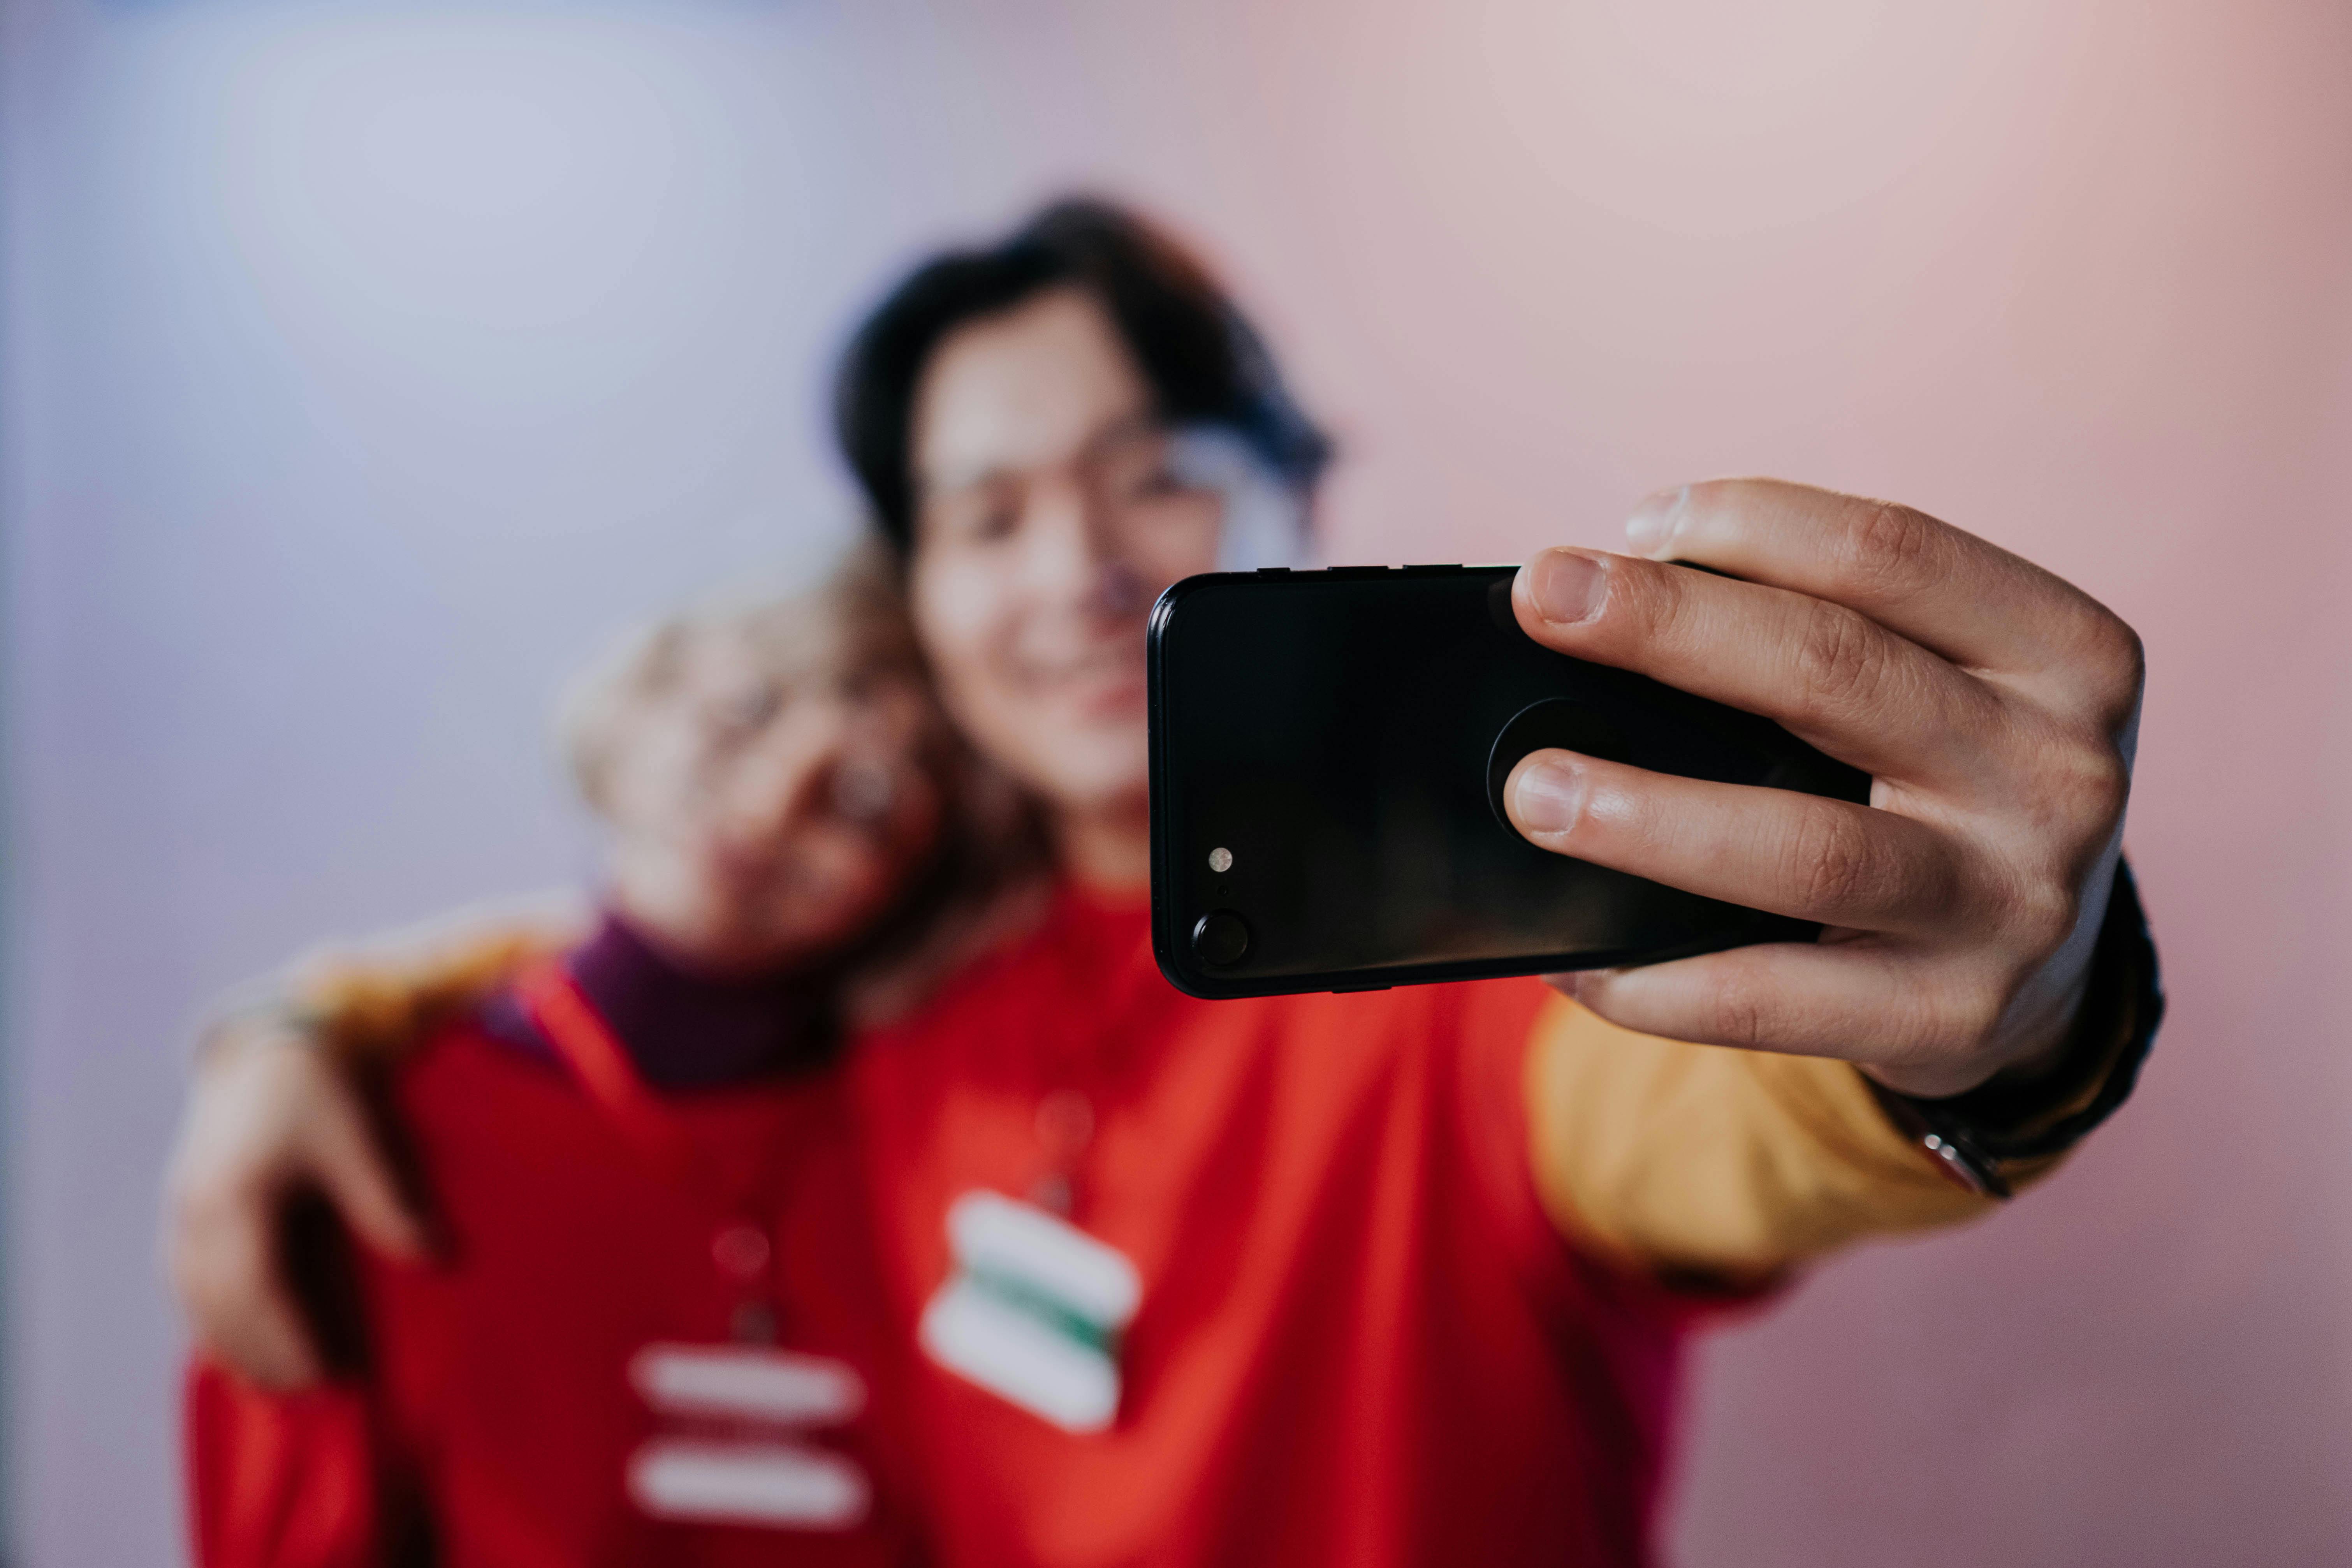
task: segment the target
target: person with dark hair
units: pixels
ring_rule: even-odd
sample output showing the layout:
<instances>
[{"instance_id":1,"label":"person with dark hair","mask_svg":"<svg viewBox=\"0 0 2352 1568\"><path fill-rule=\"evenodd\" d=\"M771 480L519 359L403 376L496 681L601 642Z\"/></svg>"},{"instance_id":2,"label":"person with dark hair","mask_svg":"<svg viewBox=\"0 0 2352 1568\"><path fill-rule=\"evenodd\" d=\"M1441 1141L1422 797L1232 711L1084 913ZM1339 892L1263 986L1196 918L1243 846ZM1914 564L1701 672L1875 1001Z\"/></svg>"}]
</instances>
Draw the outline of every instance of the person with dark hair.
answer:
<instances>
[{"instance_id":1,"label":"person with dark hair","mask_svg":"<svg viewBox=\"0 0 2352 1568\"><path fill-rule=\"evenodd\" d=\"M924 265L879 303L845 353L836 402L841 445L901 563L913 625L948 717L1035 805L1060 885L1042 916L848 1047L838 1071L933 1539L947 1560L979 1563L1649 1562L1690 1325L1852 1240L1969 1218L2046 1173L2126 1090L2159 1015L2153 954L2119 851L2142 679L2137 638L2089 596L2019 559L1910 509L1766 480L1687 485L1642 503L1622 553L1555 548L1521 569L1513 608L1538 641L1768 715L1877 779L1870 806L1664 777L1563 752L1538 753L1512 775L1511 820L1541 847L1823 925L1831 938L1571 976L1210 1004L1174 992L1149 952L1143 625L1158 591L1230 555L1243 492L1202 482L1216 463L1284 496L1295 549L1328 447L1288 399L1259 340L1181 247L1113 206L1066 203L991 246ZM289 1171L314 1178L355 1215L397 1210L362 1139L305 1140L349 1093L280 1032L218 1046L173 1188L184 1289L203 1335L257 1372L299 1376L309 1352L264 1270L201 1267L205 1235L254 1235ZM254 1103L313 1107L239 1137L212 1132Z\"/></svg>"},{"instance_id":2,"label":"person with dark hair","mask_svg":"<svg viewBox=\"0 0 2352 1568\"><path fill-rule=\"evenodd\" d=\"M946 254L920 267L867 319L844 355L835 387L835 425L839 447L868 498L876 524L901 552L912 549L917 494L910 456L917 388L936 348L959 326L1058 288L1081 290L1105 312L1153 395L1152 420L1165 427L1213 426L1234 433L1269 473L1303 500L1311 494L1330 458L1330 445L1293 401L1260 337L1193 259L1171 240L1107 203L1070 199L1050 205L995 247Z\"/></svg>"}]
</instances>

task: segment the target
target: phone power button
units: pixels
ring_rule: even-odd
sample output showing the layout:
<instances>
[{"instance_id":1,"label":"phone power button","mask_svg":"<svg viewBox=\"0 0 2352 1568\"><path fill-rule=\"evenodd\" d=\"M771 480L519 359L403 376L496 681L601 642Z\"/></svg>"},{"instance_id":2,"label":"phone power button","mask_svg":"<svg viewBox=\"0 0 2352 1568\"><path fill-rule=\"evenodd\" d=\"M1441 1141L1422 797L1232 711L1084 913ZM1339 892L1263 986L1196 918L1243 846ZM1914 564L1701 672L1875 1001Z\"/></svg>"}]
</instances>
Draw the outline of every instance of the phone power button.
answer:
<instances>
[{"instance_id":1,"label":"phone power button","mask_svg":"<svg viewBox=\"0 0 2352 1568\"><path fill-rule=\"evenodd\" d=\"M1219 910L1202 916L1195 925L1192 934L1192 952L1201 962L1213 968L1228 967L1240 962L1248 951L1251 938L1249 929L1240 916L1229 910Z\"/></svg>"}]
</instances>

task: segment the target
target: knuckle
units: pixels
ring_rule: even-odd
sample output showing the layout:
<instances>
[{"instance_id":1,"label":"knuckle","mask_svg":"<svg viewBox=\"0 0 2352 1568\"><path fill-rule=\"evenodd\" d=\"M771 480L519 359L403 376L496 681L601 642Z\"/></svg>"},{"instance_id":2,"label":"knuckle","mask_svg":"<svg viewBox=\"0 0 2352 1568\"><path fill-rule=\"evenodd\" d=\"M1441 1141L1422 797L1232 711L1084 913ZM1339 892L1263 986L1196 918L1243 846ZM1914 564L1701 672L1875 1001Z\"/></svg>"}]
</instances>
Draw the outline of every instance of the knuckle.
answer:
<instances>
[{"instance_id":1,"label":"knuckle","mask_svg":"<svg viewBox=\"0 0 2352 1568\"><path fill-rule=\"evenodd\" d=\"M1710 1001L1711 1032L1717 1043L1755 1049L1769 1043L1773 1037L1772 1023L1775 1014L1766 983L1745 966L1732 970L1718 980Z\"/></svg>"},{"instance_id":2,"label":"knuckle","mask_svg":"<svg viewBox=\"0 0 2352 1568\"><path fill-rule=\"evenodd\" d=\"M2131 784L2130 766L2115 744L2102 737L2050 748L2040 788L2056 824L2072 832L2103 840L2126 810Z\"/></svg>"},{"instance_id":3,"label":"knuckle","mask_svg":"<svg viewBox=\"0 0 2352 1568\"><path fill-rule=\"evenodd\" d=\"M2146 651L2143 640L2131 626L2103 608L2094 620L2085 663L2092 673L2093 697L2102 727L2112 730L2122 726L2137 708L2146 680Z\"/></svg>"},{"instance_id":4,"label":"knuckle","mask_svg":"<svg viewBox=\"0 0 2352 1568\"><path fill-rule=\"evenodd\" d=\"M1675 571L1639 561L1612 560L1608 568L1607 597L1603 608L1604 618L1617 622L1627 633L1646 638L1675 632L1684 619L1687 600L1675 579Z\"/></svg>"},{"instance_id":5,"label":"knuckle","mask_svg":"<svg viewBox=\"0 0 2352 1568\"><path fill-rule=\"evenodd\" d=\"M1896 502L1864 501L1848 535L1848 569L1862 582L1916 583L1922 568L1929 565L1939 540L1937 525L1922 513Z\"/></svg>"},{"instance_id":6,"label":"knuckle","mask_svg":"<svg viewBox=\"0 0 2352 1568\"><path fill-rule=\"evenodd\" d=\"M2056 951L2072 937L2084 913L2084 900L2074 876L2053 874L2032 879L2011 895L2002 925L2008 950L2032 955L2037 960Z\"/></svg>"},{"instance_id":7,"label":"knuckle","mask_svg":"<svg viewBox=\"0 0 2352 1568\"><path fill-rule=\"evenodd\" d=\"M1797 675L1807 703L1816 713L1828 716L1850 710L1866 698L1884 679L1886 654L1883 637L1868 620L1850 608L1818 599L1809 605L1797 646Z\"/></svg>"},{"instance_id":8,"label":"knuckle","mask_svg":"<svg viewBox=\"0 0 2352 1568\"><path fill-rule=\"evenodd\" d=\"M1830 806L1808 806L1789 843L1794 863L1786 872L1790 885L1799 889L1807 910L1825 914L1849 914L1876 904L1881 876L1874 847L1863 824L1853 816Z\"/></svg>"},{"instance_id":9,"label":"knuckle","mask_svg":"<svg viewBox=\"0 0 2352 1568\"><path fill-rule=\"evenodd\" d=\"M2026 950L2040 956L2053 953L2064 945L2074 931L2082 914L2083 901L2071 889L2054 889L2032 900L2024 918L2016 928Z\"/></svg>"},{"instance_id":10,"label":"knuckle","mask_svg":"<svg viewBox=\"0 0 2352 1568\"><path fill-rule=\"evenodd\" d=\"M2096 824L2110 827L2124 815L2132 784L2129 763L2113 745L2102 745L2089 753L2077 783L2080 803Z\"/></svg>"}]
</instances>

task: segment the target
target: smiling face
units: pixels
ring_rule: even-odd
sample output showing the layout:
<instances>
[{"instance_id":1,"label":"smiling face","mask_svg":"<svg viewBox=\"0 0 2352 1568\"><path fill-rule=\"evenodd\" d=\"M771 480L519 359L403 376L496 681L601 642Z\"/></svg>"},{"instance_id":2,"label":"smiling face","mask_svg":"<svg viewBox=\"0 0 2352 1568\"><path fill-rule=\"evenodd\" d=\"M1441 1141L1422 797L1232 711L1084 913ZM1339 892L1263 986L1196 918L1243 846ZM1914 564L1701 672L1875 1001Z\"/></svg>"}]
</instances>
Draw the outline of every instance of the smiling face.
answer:
<instances>
[{"instance_id":1,"label":"smiling face","mask_svg":"<svg viewBox=\"0 0 2352 1568\"><path fill-rule=\"evenodd\" d=\"M917 503L908 584L915 623L949 710L978 748L1035 793L1066 832L1072 819L1139 818L1146 803L1145 624L1153 600L1173 581L1216 566L1222 505L1214 492L1181 484L1170 470L1170 438L1155 417L1151 390L1103 310L1083 290L1060 287L964 326L943 340L924 371L915 402L911 449Z\"/></svg>"},{"instance_id":2,"label":"smiling face","mask_svg":"<svg viewBox=\"0 0 2352 1568\"><path fill-rule=\"evenodd\" d=\"M740 612L675 619L587 700L572 725L575 766L591 798L614 830L611 896L616 909L679 963L709 973L756 972L805 962L840 949L876 924L939 843L944 810L938 761L939 720L904 637L877 639L845 581L814 594Z\"/></svg>"}]
</instances>

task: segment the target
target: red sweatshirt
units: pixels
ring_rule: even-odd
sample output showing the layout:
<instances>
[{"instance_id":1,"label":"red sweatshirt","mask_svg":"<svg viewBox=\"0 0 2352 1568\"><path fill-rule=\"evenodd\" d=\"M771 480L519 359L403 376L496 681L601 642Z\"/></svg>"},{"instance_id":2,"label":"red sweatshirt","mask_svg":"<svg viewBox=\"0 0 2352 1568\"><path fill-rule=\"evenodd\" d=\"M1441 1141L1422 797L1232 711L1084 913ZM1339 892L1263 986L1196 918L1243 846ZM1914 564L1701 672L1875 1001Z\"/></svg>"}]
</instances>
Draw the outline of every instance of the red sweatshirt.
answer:
<instances>
[{"instance_id":1,"label":"red sweatshirt","mask_svg":"<svg viewBox=\"0 0 2352 1568\"><path fill-rule=\"evenodd\" d=\"M1573 1251L1541 1209L1529 1171L1525 1080L1530 1031L1551 994L1532 981L1208 1003L1175 992L1151 964L1145 910L1069 898L1037 939L969 972L908 1026L862 1041L845 1068L886 1250L893 1342L916 1367L911 1392L931 1534L946 1561L974 1564L1635 1563L1648 1562L1686 1307Z\"/></svg>"},{"instance_id":2,"label":"red sweatshirt","mask_svg":"<svg viewBox=\"0 0 2352 1568\"><path fill-rule=\"evenodd\" d=\"M503 1568L597 1564L890 1564L915 1556L911 1515L884 1418L891 1399L870 1261L834 1074L660 1097L646 1089L576 990L558 981L536 1010L557 1050L540 1060L472 1023L446 1029L404 1066L395 1084L395 1107L448 1246L443 1262L421 1268L356 1259L367 1375L313 1394L272 1397L209 1365L191 1371L186 1415L198 1562L207 1568L348 1568L413 1562Z\"/></svg>"},{"instance_id":3,"label":"red sweatshirt","mask_svg":"<svg viewBox=\"0 0 2352 1568\"><path fill-rule=\"evenodd\" d=\"M969 1564L1646 1563L1687 1306L1563 1241L1530 1175L1527 1086L1531 1031L1565 1006L1532 981L1205 1004L1169 988L1150 959L1146 910L1068 895L1035 937L968 968L907 1024L858 1040L830 1082L671 1100L674 1113L774 1211L786 1344L851 1366L872 1392L867 1416L815 1438L861 1466L877 1501L857 1531L831 1534L657 1521L629 1489L649 1445L690 1437L688 1415L643 1396L646 1346L723 1342L734 1290L711 1266L716 1212L647 1173L609 1112L565 1079L461 1030L443 1039L403 1079L401 1100L463 1250L452 1273L366 1267L381 1372L366 1394L267 1402L201 1376L194 1406L198 1510L208 1568L355 1562L398 1489L423 1489L454 1562L589 1563L882 1555L909 1537L908 1499L941 1559Z\"/></svg>"}]
</instances>

